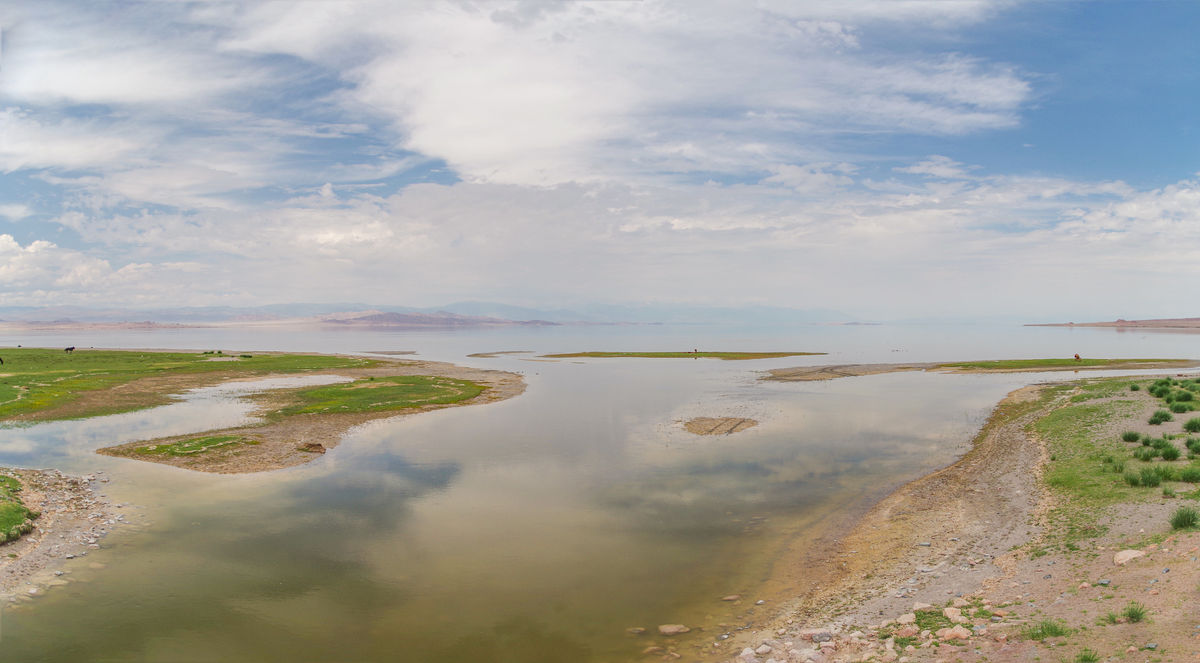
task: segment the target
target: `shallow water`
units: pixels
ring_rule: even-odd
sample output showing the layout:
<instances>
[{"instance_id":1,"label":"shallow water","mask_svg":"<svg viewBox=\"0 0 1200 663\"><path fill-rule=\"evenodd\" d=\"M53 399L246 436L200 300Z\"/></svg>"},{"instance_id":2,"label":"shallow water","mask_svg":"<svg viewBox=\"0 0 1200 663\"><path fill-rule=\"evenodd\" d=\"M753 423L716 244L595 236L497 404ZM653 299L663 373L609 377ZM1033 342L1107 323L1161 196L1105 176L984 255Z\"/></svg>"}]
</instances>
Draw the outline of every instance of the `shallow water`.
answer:
<instances>
[{"instance_id":1,"label":"shallow water","mask_svg":"<svg viewBox=\"0 0 1200 663\"><path fill-rule=\"evenodd\" d=\"M214 476L90 453L100 446L239 423L250 410L227 389L198 390L179 403L139 413L0 431L0 464L107 472L106 492L136 524L111 533L100 550L66 564L71 583L3 611L0 629L5 660L208 661L603 661L632 659L651 639L628 637L625 628L681 622L706 629L684 643L710 643L714 636L769 611L788 588L763 585L786 542L863 508L903 482L954 460L1005 392L1046 376L1008 375L966 376L902 373L817 383L760 383L754 371L798 364L965 359L1054 355L1187 356L1188 336L1116 335L1109 330L805 328L784 329L674 328L557 328L529 331L272 333L232 330L96 333L87 345L240 350L282 349L316 351L418 350L423 357L524 372L529 390L514 400L370 423L351 432L338 448L306 466L258 476ZM466 359L466 353L495 350L671 349L678 346L755 350L831 350L835 355L751 362L618 360L531 362L524 355ZM729 437L691 437L675 423L694 415L756 417L761 425ZM717 601L731 592L771 601L759 609ZM73 339L60 335L0 342L56 345Z\"/></svg>"}]
</instances>

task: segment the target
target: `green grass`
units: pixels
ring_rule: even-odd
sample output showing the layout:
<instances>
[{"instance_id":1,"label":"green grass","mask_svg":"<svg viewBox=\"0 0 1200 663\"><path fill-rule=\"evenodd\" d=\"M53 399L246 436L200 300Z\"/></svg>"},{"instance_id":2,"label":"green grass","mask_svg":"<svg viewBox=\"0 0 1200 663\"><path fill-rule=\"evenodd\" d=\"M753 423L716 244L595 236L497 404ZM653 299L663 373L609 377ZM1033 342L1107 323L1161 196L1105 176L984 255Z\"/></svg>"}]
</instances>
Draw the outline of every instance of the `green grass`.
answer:
<instances>
[{"instance_id":1,"label":"green grass","mask_svg":"<svg viewBox=\"0 0 1200 663\"><path fill-rule=\"evenodd\" d=\"M439 405L455 403L476 397L484 391L487 387L470 381L430 376L393 376L359 380L352 382L297 390L292 395L294 403L270 413L268 418L315 413L340 413L373 412L408 409L429 405Z\"/></svg>"},{"instance_id":2,"label":"green grass","mask_svg":"<svg viewBox=\"0 0 1200 663\"><path fill-rule=\"evenodd\" d=\"M1104 367L1119 367L1123 365L1132 364L1168 362L1172 363L1185 361L1166 359L1096 359L1090 358L1077 361L1072 358L1048 358L1044 359L998 360L941 364L939 368L951 368L993 370L1031 370L1047 368Z\"/></svg>"},{"instance_id":3,"label":"green grass","mask_svg":"<svg viewBox=\"0 0 1200 663\"><path fill-rule=\"evenodd\" d=\"M1109 505L1126 501L1143 499L1141 474L1131 461L1129 466L1103 463L1106 456L1123 457L1130 452L1118 439L1104 432L1110 421L1133 415L1140 407L1137 402L1128 400L1109 400L1101 402L1069 404L1049 411L1033 423L1031 429L1046 443L1048 452L1058 460L1046 466L1043 481L1056 496L1056 506L1049 515L1051 523L1046 536L1038 545L1068 549L1080 542L1104 533L1096 515ZM1104 391L1104 380L1099 383L1045 390L1039 406L1045 408L1056 398L1079 389ZM1136 452L1158 454L1152 447L1137 447ZM1150 481L1161 480L1156 474Z\"/></svg>"},{"instance_id":4,"label":"green grass","mask_svg":"<svg viewBox=\"0 0 1200 663\"><path fill-rule=\"evenodd\" d=\"M1137 623L1143 621L1148 614L1145 606L1137 602L1130 602L1124 609L1121 614L1129 623Z\"/></svg>"},{"instance_id":5,"label":"green grass","mask_svg":"<svg viewBox=\"0 0 1200 663\"><path fill-rule=\"evenodd\" d=\"M375 366L378 361L355 358L317 355L267 354L237 358L232 361L213 361L215 353L120 351L81 349L69 354L59 350L27 348L0 348L0 357L4 360L0 380L0 420L18 415L34 413L70 404L86 392L108 389L145 377L178 374L233 373L249 376L335 368ZM148 395L144 402L99 404L84 411L74 411L68 417L80 418L133 410L161 403L161 395Z\"/></svg>"},{"instance_id":6,"label":"green grass","mask_svg":"<svg viewBox=\"0 0 1200 663\"><path fill-rule=\"evenodd\" d=\"M31 521L36 518L37 514L26 507L18 496L22 486L15 477L0 475L0 543L17 540L21 536L32 531Z\"/></svg>"},{"instance_id":7,"label":"green grass","mask_svg":"<svg viewBox=\"0 0 1200 663\"><path fill-rule=\"evenodd\" d=\"M1122 434L1122 441L1132 443L1140 441L1140 434L1135 431L1127 431Z\"/></svg>"},{"instance_id":8,"label":"green grass","mask_svg":"<svg viewBox=\"0 0 1200 663\"><path fill-rule=\"evenodd\" d=\"M1188 529L1195 528L1200 521L1200 513L1195 509L1191 507L1181 507L1174 512L1170 519L1170 523L1173 530Z\"/></svg>"},{"instance_id":9,"label":"green grass","mask_svg":"<svg viewBox=\"0 0 1200 663\"><path fill-rule=\"evenodd\" d=\"M1153 425L1157 425L1174 420L1174 418L1168 410L1160 409L1154 412L1147 422Z\"/></svg>"},{"instance_id":10,"label":"green grass","mask_svg":"<svg viewBox=\"0 0 1200 663\"><path fill-rule=\"evenodd\" d=\"M694 358L715 358L725 360L750 360L799 356L822 355L827 353L815 352L651 352L607 352L589 351L583 352L541 355L545 358Z\"/></svg>"},{"instance_id":11,"label":"green grass","mask_svg":"<svg viewBox=\"0 0 1200 663\"><path fill-rule=\"evenodd\" d=\"M1085 648L1078 653L1074 659L1074 663L1098 663L1100 659L1099 655L1092 649Z\"/></svg>"},{"instance_id":12,"label":"green grass","mask_svg":"<svg viewBox=\"0 0 1200 663\"><path fill-rule=\"evenodd\" d=\"M953 626L953 622L939 610L921 610L914 613L916 620L915 625L922 630L928 630L934 632L943 628L949 628Z\"/></svg>"},{"instance_id":13,"label":"green grass","mask_svg":"<svg viewBox=\"0 0 1200 663\"><path fill-rule=\"evenodd\" d=\"M1187 420L1183 425L1184 431L1195 433L1200 432L1200 417L1195 417Z\"/></svg>"},{"instance_id":14,"label":"green grass","mask_svg":"<svg viewBox=\"0 0 1200 663\"><path fill-rule=\"evenodd\" d=\"M1073 631L1059 621L1047 619L1023 629L1022 633L1029 639L1040 641L1052 637L1061 637L1069 634Z\"/></svg>"},{"instance_id":15,"label":"green grass","mask_svg":"<svg viewBox=\"0 0 1200 663\"><path fill-rule=\"evenodd\" d=\"M259 444L255 440L236 435L223 435L192 438L174 443L151 445L135 448L135 453L150 455L189 456L197 455L215 449L234 445L249 444Z\"/></svg>"}]
</instances>

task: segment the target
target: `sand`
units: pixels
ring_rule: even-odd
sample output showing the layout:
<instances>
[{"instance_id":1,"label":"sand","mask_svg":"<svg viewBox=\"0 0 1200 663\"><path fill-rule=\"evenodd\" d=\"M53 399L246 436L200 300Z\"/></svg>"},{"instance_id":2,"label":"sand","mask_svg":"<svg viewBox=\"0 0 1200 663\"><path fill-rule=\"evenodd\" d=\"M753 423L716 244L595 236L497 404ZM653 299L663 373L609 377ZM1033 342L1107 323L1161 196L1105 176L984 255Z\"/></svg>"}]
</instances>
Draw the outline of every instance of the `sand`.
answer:
<instances>
[{"instance_id":1,"label":"sand","mask_svg":"<svg viewBox=\"0 0 1200 663\"><path fill-rule=\"evenodd\" d=\"M107 481L101 473L80 477L73 477L54 470L5 469L0 472L17 477L22 483L21 497L26 506L41 513L32 532L16 541L0 545L0 602L6 603L32 599L44 593L48 587L65 584L70 576L61 570L67 559L86 556L90 550L99 549L101 537L125 521L120 505L113 505L95 491L95 484Z\"/></svg>"},{"instance_id":2,"label":"sand","mask_svg":"<svg viewBox=\"0 0 1200 663\"><path fill-rule=\"evenodd\" d=\"M776 565L776 579L799 574L808 578L808 587L765 619L723 643L713 643L704 657L749 663L769 660L826 663L870 660L925 662L990 661L994 663L1071 660L1091 649L1103 660L1148 661L1200 661L1200 619L1194 605L1196 587L1200 585L1200 532L1171 533L1167 519L1182 500L1166 499L1117 506L1101 518L1106 534L1080 543L1080 550L1029 554L1043 529L1054 498L1040 484L1041 469L1050 460L1042 442L1025 427L1069 399L1070 392L1045 405L1035 403L1043 386L1031 386L1009 393L977 437L971 450L953 465L905 485L871 509L843 536L831 535L817 545L787 556ZM917 634L918 647L897 650L892 636L915 607L931 604L938 612L952 600L960 604L969 638L935 645ZM1118 417L1095 435L1116 437L1123 430L1140 428L1158 403L1143 392L1118 396L1140 399L1142 407L1127 418ZM1045 619L1055 619L1073 630L1071 635L1039 641L1023 636L1023 630ZM1097 624L1106 613L1119 614L1131 600L1147 606L1151 619L1141 623ZM1145 554L1124 566L1114 563L1115 552L1132 548ZM1159 545L1150 541L1155 535L1167 538Z\"/></svg>"},{"instance_id":3,"label":"sand","mask_svg":"<svg viewBox=\"0 0 1200 663\"><path fill-rule=\"evenodd\" d=\"M475 369L442 362L382 360L384 365L371 368L344 368L315 371L304 371L303 375L336 375L355 379L404 375L428 375L466 380L486 385L487 389L477 397L453 404L424 406L397 411L313 414L289 416L276 422L194 432L186 435L139 441L100 449L98 453L169 465L204 472L235 474L276 470L309 462L338 445L341 439L351 428L373 420L412 415L433 410L496 402L514 397L524 391L525 383L519 375L502 371ZM237 444L214 449L191 456L137 454L135 449L153 444L166 444L202 436L231 435L244 436L257 441L254 445ZM271 409L282 390L274 390L255 397L261 411ZM192 386L185 378L170 386L175 394ZM257 376L249 379L258 380L273 376Z\"/></svg>"},{"instance_id":4,"label":"sand","mask_svg":"<svg viewBox=\"0 0 1200 663\"><path fill-rule=\"evenodd\" d=\"M735 417L695 417L683 423L685 430L696 435L728 435L746 430L758 424L757 420L747 418Z\"/></svg>"},{"instance_id":5,"label":"sand","mask_svg":"<svg viewBox=\"0 0 1200 663\"><path fill-rule=\"evenodd\" d=\"M1185 360L1161 360L1129 362L1117 365L1101 365L1095 366L1079 365L992 369L953 366L943 362L891 364L887 363L871 364L851 364L795 367L768 370L762 379L770 381L796 382L825 380L909 371L933 371L958 374L1068 372L1107 370L1143 370L1165 368L1185 369L1200 366L1200 362Z\"/></svg>"}]
</instances>

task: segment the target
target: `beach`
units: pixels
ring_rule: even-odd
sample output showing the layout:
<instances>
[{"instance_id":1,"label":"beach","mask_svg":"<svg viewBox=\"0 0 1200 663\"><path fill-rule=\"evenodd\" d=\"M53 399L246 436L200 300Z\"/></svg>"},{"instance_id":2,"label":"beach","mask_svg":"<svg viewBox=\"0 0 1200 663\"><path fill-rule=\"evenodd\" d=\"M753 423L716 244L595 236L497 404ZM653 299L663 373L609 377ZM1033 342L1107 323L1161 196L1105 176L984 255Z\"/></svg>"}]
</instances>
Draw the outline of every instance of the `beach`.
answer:
<instances>
[{"instance_id":1,"label":"beach","mask_svg":"<svg viewBox=\"0 0 1200 663\"><path fill-rule=\"evenodd\" d=\"M1091 653L1128 660L1200 661L1200 632L1191 607L1200 572L1197 554L1200 536L1196 531L1173 532L1167 520L1181 500L1173 497L1115 504L1098 517L1097 536L1063 548L1045 544L1063 522L1055 517L1056 495L1046 488L1042 475L1054 456L1031 424L1072 402L1078 391L1060 383L1028 386L1010 393L999 405L966 454L950 466L904 485L870 510L842 536L828 534L822 542L781 561L775 575L802 574L809 587L770 618L714 647L724 659L737 662L980 661L1087 660ZM1093 433L1114 438L1124 430L1145 428L1145 417L1154 410L1153 399L1135 393L1139 406ZM1132 602L1143 606L1153 619L1133 621L1121 615ZM1045 637L1037 630L1047 622L1062 626L1064 633Z\"/></svg>"}]
</instances>

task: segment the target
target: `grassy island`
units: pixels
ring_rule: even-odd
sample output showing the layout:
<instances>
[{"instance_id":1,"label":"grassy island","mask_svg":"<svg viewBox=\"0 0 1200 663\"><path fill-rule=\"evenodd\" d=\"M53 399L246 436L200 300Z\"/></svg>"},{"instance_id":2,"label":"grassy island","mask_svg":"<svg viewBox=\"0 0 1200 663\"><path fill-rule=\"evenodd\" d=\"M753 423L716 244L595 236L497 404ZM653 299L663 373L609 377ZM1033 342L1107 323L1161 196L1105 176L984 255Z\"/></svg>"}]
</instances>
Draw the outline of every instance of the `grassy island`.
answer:
<instances>
[{"instance_id":1,"label":"grassy island","mask_svg":"<svg viewBox=\"0 0 1200 663\"><path fill-rule=\"evenodd\" d=\"M213 472L250 472L274 469L306 462L335 446L347 429L373 419L513 397L524 389L523 381L513 373L471 369L438 362L307 354L267 353L227 354L221 351L191 352L0 348L0 422L28 423L109 415L168 404L190 389L231 381L271 377L326 375L346 379L333 384L271 389L249 396L258 406L254 423L231 428L195 431L191 434L136 442L100 449L101 453ZM14 489L0 495L0 527L9 511L18 516Z\"/></svg>"}]
</instances>

